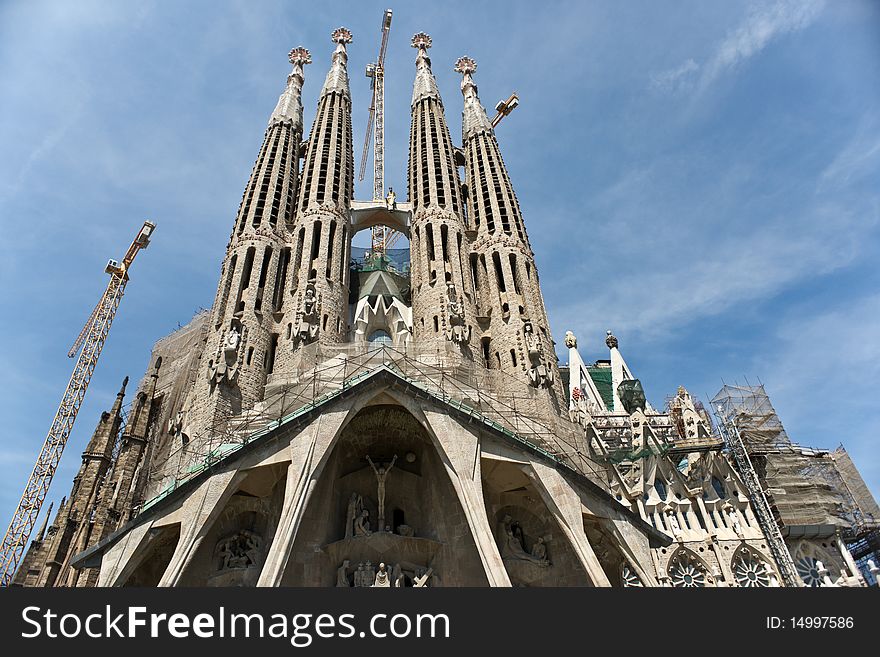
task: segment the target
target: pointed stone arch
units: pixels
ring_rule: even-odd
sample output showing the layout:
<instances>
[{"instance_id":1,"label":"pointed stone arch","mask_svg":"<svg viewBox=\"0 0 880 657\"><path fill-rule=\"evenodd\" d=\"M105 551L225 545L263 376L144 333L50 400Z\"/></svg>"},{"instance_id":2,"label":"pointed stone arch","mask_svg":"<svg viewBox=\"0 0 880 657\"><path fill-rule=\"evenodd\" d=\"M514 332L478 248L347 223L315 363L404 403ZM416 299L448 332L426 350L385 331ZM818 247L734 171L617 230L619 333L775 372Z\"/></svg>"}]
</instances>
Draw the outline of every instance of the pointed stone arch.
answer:
<instances>
[{"instance_id":1,"label":"pointed stone arch","mask_svg":"<svg viewBox=\"0 0 880 657\"><path fill-rule=\"evenodd\" d=\"M665 571L668 582L672 587L683 588L699 588L716 586L715 579L705 561L689 548L682 546L672 553L667 562Z\"/></svg>"},{"instance_id":2,"label":"pointed stone arch","mask_svg":"<svg viewBox=\"0 0 880 657\"><path fill-rule=\"evenodd\" d=\"M742 544L734 553L731 559L730 568L737 586L746 588L763 587L774 587L779 585L780 575L772 564L771 560L755 548L747 544Z\"/></svg>"}]
</instances>

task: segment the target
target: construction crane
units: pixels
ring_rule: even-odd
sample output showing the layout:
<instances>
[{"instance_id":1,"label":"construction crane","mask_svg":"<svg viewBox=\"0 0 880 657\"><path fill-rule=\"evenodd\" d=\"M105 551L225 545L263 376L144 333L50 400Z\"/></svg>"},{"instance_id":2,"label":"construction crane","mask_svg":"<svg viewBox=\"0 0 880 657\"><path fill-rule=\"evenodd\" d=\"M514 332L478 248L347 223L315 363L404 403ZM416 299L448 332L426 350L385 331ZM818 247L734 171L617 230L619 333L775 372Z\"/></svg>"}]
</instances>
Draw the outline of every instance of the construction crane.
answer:
<instances>
[{"instance_id":1,"label":"construction crane","mask_svg":"<svg viewBox=\"0 0 880 657\"><path fill-rule=\"evenodd\" d=\"M0 586L7 586L11 583L30 536L69 437L129 278L128 271L138 252L148 246L156 225L146 220L124 257L121 264L114 260L108 262L105 271L111 277L106 289L68 354L71 358L79 351L78 359L47 436L3 540L0 556Z\"/></svg>"},{"instance_id":2,"label":"construction crane","mask_svg":"<svg viewBox=\"0 0 880 657\"><path fill-rule=\"evenodd\" d=\"M503 118L508 115L518 106L519 102L518 95L514 92L507 100L503 100L498 102L495 107L497 112L496 116L492 119L491 124L493 128L497 127Z\"/></svg>"},{"instance_id":3,"label":"construction crane","mask_svg":"<svg viewBox=\"0 0 880 657\"><path fill-rule=\"evenodd\" d=\"M382 36L377 61L366 66L366 76L371 79L372 96L369 111L368 122L358 180L363 181L365 177L368 157L372 137L374 174L373 189L373 201L380 202L385 201L384 180L384 64L392 18L392 9L386 9L383 15L381 27ZM400 233L382 224L372 228L371 248L374 253L384 253L400 237Z\"/></svg>"}]
</instances>

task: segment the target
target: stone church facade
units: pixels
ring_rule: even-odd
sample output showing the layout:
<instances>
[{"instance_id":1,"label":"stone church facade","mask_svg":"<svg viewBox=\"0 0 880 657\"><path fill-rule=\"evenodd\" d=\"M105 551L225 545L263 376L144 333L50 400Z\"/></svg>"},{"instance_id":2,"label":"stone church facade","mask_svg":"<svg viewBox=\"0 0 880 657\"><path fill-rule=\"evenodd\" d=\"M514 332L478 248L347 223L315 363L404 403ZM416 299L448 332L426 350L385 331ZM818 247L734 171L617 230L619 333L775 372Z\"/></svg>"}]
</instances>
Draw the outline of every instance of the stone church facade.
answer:
<instances>
[{"instance_id":1,"label":"stone church facade","mask_svg":"<svg viewBox=\"0 0 880 657\"><path fill-rule=\"evenodd\" d=\"M475 61L463 56L454 67L462 75L462 146L453 144L428 52L431 38L417 33L408 173L408 201L355 201L348 57L352 34L342 27L331 34L334 47L309 136L305 137L301 94L311 54L302 47L290 51L291 72L270 120L232 228L212 309L157 343L127 416L123 417L124 385L113 408L101 418L69 495L32 542L14 582L26 586L556 586L651 587L865 585L865 580L837 533L787 539L797 573L781 561L758 517L746 485L706 411L681 387L663 411L652 408L609 331L606 358L587 366L571 333L564 336L570 364L560 368L523 216L491 122L478 96ZM352 258L352 238L379 223L404 232L411 242L406 266L395 266L383 252Z\"/></svg>"}]
</instances>

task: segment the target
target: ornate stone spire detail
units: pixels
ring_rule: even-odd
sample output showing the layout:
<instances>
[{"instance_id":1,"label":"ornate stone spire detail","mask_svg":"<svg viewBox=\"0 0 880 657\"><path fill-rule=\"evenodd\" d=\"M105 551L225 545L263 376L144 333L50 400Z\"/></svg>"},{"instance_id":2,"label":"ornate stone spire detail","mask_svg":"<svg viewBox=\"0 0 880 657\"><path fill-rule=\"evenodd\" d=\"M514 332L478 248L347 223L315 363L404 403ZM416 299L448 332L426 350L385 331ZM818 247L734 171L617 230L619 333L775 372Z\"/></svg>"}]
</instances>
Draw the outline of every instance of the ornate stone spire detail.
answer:
<instances>
[{"instance_id":1,"label":"ornate stone spire detail","mask_svg":"<svg viewBox=\"0 0 880 657\"><path fill-rule=\"evenodd\" d=\"M431 62L426 50L432 46L432 38L425 33L419 32L413 36L411 43L412 47L418 50L416 61L416 67L417 71L413 89L412 102L413 106L425 98L435 98L442 107L442 102L435 78L431 70Z\"/></svg>"},{"instance_id":2,"label":"ornate stone spire detail","mask_svg":"<svg viewBox=\"0 0 880 657\"><path fill-rule=\"evenodd\" d=\"M304 79L304 66L312 62L310 52L301 46L291 50L289 54L289 60L293 68L287 79L287 86L281 95L269 121L270 126L277 122L290 122L293 127L301 132L303 125L303 108L301 100L301 96Z\"/></svg>"},{"instance_id":3,"label":"ornate stone spire detail","mask_svg":"<svg viewBox=\"0 0 880 657\"><path fill-rule=\"evenodd\" d=\"M471 75L476 71L477 67L476 61L465 55L456 61L454 70L462 74L461 90L464 98L464 107L462 115L462 133L465 140L474 135L481 132L492 132L493 128L484 108L481 104L478 95L478 89Z\"/></svg>"},{"instance_id":4,"label":"ornate stone spire detail","mask_svg":"<svg viewBox=\"0 0 880 657\"><path fill-rule=\"evenodd\" d=\"M619 342L617 338L613 334L611 330L606 330L606 338L605 343L609 349L613 349L618 348Z\"/></svg>"},{"instance_id":5,"label":"ornate stone spire detail","mask_svg":"<svg viewBox=\"0 0 880 657\"><path fill-rule=\"evenodd\" d=\"M338 93L350 101L349 81L347 71L347 59L346 44L351 43L352 39L352 32L343 26L332 32L331 39L337 46L332 56L332 63L321 92L320 97L333 93Z\"/></svg>"}]
</instances>

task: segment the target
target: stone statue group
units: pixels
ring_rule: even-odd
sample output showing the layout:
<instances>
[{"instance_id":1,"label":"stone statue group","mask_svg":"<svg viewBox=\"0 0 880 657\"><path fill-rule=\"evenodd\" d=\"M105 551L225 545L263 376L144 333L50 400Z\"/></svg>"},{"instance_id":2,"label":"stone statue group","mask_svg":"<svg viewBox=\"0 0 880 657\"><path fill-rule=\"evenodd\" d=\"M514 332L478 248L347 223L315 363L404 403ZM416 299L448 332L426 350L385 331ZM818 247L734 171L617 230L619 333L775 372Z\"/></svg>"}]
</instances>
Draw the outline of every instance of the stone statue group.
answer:
<instances>
[{"instance_id":1,"label":"stone statue group","mask_svg":"<svg viewBox=\"0 0 880 657\"><path fill-rule=\"evenodd\" d=\"M336 587L403 588L406 584L406 577L401 564L395 564L389 573L385 563L379 563L378 567L370 561L360 562L349 577L350 560L346 559L337 571ZM413 588L422 588L427 587L433 576L433 568L416 568L413 572L411 579Z\"/></svg>"}]
</instances>

